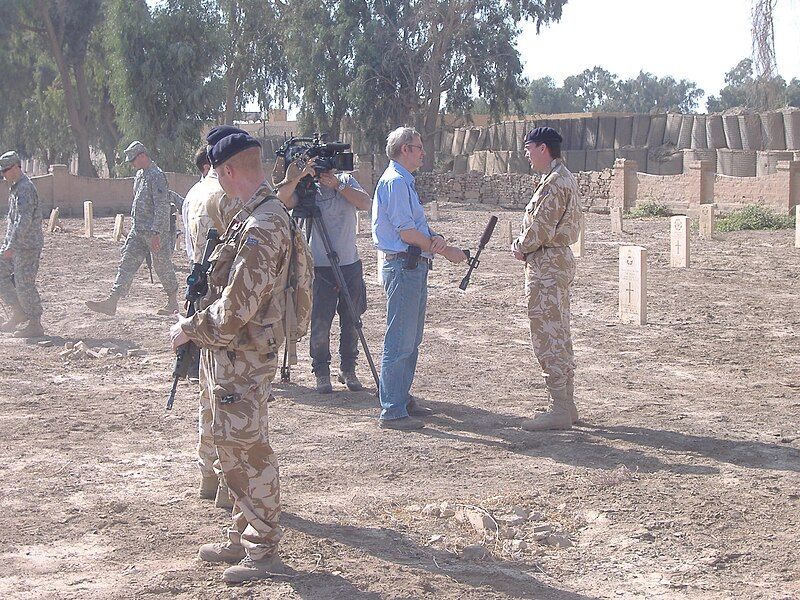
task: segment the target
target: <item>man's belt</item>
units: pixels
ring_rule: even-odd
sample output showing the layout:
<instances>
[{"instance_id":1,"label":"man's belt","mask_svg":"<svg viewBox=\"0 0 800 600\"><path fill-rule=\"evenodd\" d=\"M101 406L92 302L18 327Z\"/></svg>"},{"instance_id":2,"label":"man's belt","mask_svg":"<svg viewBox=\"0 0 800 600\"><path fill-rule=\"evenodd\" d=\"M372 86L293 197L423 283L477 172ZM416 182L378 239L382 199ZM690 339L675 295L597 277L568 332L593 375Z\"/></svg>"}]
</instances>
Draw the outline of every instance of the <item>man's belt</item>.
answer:
<instances>
[{"instance_id":1,"label":"man's belt","mask_svg":"<svg viewBox=\"0 0 800 600\"><path fill-rule=\"evenodd\" d=\"M390 253L384 252L384 260L386 261L399 259L405 261L410 254L407 252ZM429 270L431 270L433 265L432 259L425 257L421 256L418 258L419 262L423 262L427 265Z\"/></svg>"}]
</instances>

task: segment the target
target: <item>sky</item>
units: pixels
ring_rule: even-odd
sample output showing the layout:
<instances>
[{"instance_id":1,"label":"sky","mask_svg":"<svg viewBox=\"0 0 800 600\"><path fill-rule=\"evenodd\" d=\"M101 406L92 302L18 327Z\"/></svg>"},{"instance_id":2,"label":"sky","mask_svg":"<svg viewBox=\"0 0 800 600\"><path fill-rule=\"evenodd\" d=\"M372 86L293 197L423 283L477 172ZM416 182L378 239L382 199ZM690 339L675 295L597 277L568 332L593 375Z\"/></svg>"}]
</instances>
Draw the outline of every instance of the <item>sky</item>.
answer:
<instances>
[{"instance_id":1,"label":"sky","mask_svg":"<svg viewBox=\"0 0 800 600\"><path fill-rule=\"evenodd\" d=\"M693 81L709 95L716 95L724 85L724 75L742 59L751 57L751 0L568 0L564 7L561 21L541 30L538 37L531 23L524 24L518 45L524 67L523 74L530 79L551 76L559 86L564 78L595 66L600 66L624 79L636 77L641 69L660 77L669 76ZM774 14L777 70L787 81L795 77L800 78L800 0L777 0ZM698 108L705 110L705 97Z\"/></svg>"}]
</instances>

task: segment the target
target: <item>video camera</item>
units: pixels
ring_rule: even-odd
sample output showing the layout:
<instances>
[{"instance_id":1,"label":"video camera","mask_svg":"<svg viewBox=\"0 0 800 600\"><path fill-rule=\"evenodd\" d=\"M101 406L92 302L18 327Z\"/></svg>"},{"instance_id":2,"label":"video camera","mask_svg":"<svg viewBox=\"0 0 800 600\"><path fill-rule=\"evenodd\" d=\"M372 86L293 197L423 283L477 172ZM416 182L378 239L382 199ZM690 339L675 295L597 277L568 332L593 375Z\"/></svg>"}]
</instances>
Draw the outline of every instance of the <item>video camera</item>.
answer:
<instances>
[{"instance_id":1,"label":"video camera","mask_svg":"<svg viewBox=\"0 0 800 600\"><path fill-rule=\"evenodd\" d=\"M301 179L296 188L298 202L293 211L294 218L305 218L313 214L314 203L316 192L315 180L322 172L333 171L344 172L353 170L353 153L348 151L351 146L345 143L337 142L328 143L321 140L320 135L312 137L289 137L276 152L278 162L283 164L284 177L290 164L300 159L314 160L315 168L315 177L306 176Z\"/></svg>"}]
</instances>

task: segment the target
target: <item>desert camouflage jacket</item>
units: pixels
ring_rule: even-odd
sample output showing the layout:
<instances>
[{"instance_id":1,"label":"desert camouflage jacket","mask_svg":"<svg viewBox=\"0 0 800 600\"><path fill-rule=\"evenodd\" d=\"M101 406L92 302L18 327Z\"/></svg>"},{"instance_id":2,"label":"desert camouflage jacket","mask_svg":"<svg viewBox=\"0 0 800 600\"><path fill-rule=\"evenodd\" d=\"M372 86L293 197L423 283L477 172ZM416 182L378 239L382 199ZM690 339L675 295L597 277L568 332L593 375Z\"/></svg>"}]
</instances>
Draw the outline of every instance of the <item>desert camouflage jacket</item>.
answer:
<instances>
[{"instance_id":1,"label":"desert camouflage jacket","mask_svg":"<svg viewBox=\"0 0 800 600\"><path fill-rule=\"evenodd\" d=\"M42 215L37 190L28 177L24 174L15 184L11 185L9 194L6 236L0 251L13 250L24 248L42 248L44 241L42 227Z\"/></svg>"},{"instance_id":2,"label":"desert camouflage jacket","mask_svg":"<svg viewBox=\"0 0 800 600\"><path fill-rule=\"evenodd\" d=\"M512 244L512 249L528 255L544 247L564 247L575 243L578 239L580 228L581 210L577 183L572 173L567 169L562 160L557 159L552 162L551 170L540 182L525 210L521 232Z\"/></svg>"},{"instance_id":3,"label":"desert camouflage jacket","mask_svg":"<svg viewBox=\"0 0 800 600\"><path fill-rule=\"evenodd\" d=\"M225 229L220 210L220 202L224 194L215 173L211 170L209 174L190 189L184 201L187 205L188 219L188 227L187 234L190 238L193 251L192 262L201 262L209 229L216 228L221 236Z\"/></svg>"},{"instance_id":4,"label":"desert camouflage jacket","mask_svg":"<svg viewBox=\"0 0 800 600\"><path fill-rule=\"evenodd\" d=\"M138 233L150 235L155 234L166 235L170 230L170 203L166 177L159 167L154 163L148 167L137 171L134 181L134 190L131 214L133 219L132 230Z\"/></svg>"},{"instance_id":5,"label":"desert camouflage jacket","mask_svg":"<svg viewBox=\"0 0 800 600\"><path fill-rule=\"evenodd\" d=\"M266 354L276 354L284 339L282 319L285 311L285 291L289 266L290 236L289 217L280 205L280 211L271 210L268 203L279 203L276 197L260 204L264 198L272 193L265 183L233 217L221 243L211 255L212 268L209 278L209 292L203 302L204 307L183 325L184 332L201 347L234 350L251 350ZM223 214L228 207L223 207Z\"/></svg>"}]
</instances>

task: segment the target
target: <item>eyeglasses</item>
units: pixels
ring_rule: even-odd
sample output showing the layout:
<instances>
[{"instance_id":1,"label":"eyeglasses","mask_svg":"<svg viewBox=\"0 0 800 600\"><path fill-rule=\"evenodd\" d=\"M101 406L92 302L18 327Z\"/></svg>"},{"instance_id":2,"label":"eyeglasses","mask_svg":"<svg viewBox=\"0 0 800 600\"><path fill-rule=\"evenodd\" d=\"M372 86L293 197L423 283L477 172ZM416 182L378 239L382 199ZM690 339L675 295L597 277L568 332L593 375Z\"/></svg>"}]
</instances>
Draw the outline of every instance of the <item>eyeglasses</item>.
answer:
<instances>
[{"instance_id":1,"label":"eyeglasses","mask_svg":"<svg viewBox=\"0 0 800 600\"><path fill-rule=\"evenodd\" d=\"M419 149L421 151L423 150L423 146L422 145L406 144L406 146Z\"/></svg>"}]
</instances>

